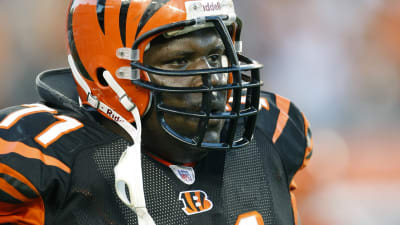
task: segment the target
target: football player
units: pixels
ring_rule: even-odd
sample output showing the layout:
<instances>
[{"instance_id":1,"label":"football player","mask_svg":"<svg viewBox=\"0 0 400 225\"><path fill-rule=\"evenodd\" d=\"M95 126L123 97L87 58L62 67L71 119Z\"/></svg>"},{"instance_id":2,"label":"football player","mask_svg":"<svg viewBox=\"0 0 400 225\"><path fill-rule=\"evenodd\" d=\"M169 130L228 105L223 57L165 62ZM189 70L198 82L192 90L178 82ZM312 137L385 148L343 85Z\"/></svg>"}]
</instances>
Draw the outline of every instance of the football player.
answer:
<instances>
[{"instance_id":1,"label":"football player","mask_svg":"<svg viewBox=\"0 0 400 225\"><path fill-rule=\"evenodd\" d=\"M232 225L299 224L293 191L295 187L293 177L309 160L312 150L311 134L307 120L294 104L279 95L260 91L260 64L241 54L241 20L237 17L232 0L71 0L67 22L68 61L71 68L42 72L37 78L36 85L42 101L8 108L0 111L0 223L17 224L80 224L84 225L115 224L164 225Z\"/></svg>"}]
</instances>

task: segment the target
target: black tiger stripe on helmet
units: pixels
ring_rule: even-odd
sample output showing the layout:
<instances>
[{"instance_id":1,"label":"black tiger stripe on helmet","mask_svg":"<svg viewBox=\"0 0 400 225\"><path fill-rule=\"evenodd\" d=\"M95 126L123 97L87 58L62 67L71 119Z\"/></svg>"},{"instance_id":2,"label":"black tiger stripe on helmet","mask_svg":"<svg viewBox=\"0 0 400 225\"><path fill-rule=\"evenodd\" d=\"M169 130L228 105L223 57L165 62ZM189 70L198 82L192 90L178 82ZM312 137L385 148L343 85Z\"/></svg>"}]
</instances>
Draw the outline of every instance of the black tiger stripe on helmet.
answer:
<instances>
[{"instance_id":1,"label":"black tiger stripe on helmet","mask_svg":"<svg viewBox=\"0 0 400 225\"><path fill-rule=\"evenodd\" d=\"M68 12L67 31L67 36L69 43L70 52L77 66L83 77L91 81L93 81L83 64L79 56L78 52L76 48L75 40L74 39L74 35L72 27L72 23L73 15L75 8L73 7L75 0L71 0L70 11Z\"/></svg>"},{"instance_id":2,"label":"black tiger stripe on helmet","mask_svg":"<svg viewBox=\"0 0 400 225\"><path fill-rule=\"evenodd\" d=\"M106 2L108 0L97 0L96 10L97 14L97 18L100 26L103 32L104 35L105 33L104 22L104 18Z\"/></svg>"},{"instance_id":3,"label":"black tiger stripe on helmet","mask_svg":"<svg viewBox=\"0 0 400 225\"><path fill-rule=\"evenodd\" d=\"M171 0L154 0L150 2L150 3L143 14L139 23L137 31L135 36L135 40L138 36L138 35L146 24L155 13L167 3Z\"/></svg>"}]
</instances>

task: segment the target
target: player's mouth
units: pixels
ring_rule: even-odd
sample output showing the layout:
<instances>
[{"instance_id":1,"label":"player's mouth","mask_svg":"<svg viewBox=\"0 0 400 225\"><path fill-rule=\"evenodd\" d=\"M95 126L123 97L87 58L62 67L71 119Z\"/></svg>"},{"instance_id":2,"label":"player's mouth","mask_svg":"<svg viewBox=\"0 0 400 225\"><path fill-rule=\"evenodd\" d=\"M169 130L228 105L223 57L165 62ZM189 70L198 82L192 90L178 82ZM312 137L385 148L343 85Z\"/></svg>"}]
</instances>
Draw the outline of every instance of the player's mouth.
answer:
<instances>
[{"instance_id":1,"label":"player's mouth","mask_svg":"<svg viewBox=\"0 0 400 225\"><path fill-rule=\"evenodd\" d=\"M168 125L172 128L177 132L187 137L192 138L197 135L200 119L191 117L186 117L184 116L167 114L165 117ZM206 142L219 142L219 137L225 121L225 119L209 119L207 125L206 132L204 137ZM224 111L215 111L211 114L216 114Z\"/></svg>"}]
</instances>

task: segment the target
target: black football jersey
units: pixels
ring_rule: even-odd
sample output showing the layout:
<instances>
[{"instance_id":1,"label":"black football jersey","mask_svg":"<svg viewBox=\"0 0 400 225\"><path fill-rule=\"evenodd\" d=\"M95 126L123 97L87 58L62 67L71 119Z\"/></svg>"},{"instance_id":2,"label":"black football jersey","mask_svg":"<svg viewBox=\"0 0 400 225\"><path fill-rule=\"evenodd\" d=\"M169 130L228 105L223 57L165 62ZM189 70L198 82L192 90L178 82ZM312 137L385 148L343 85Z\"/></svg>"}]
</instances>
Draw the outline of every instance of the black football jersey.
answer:
<instances>
[{"instance_id":1,"label":"black football jersey","mask_svg":"<svg viewBox=\"0 0 400 225\"><path fill-rule=\"evenodd\" d=\"M0 223L5 224L109 225L130 224L137 224L136 214L121 202L115 191L113 170L123 152L129 144L125 139L107 130L96 121L97 112L79 106L75 83L69 69L43 72L37 79L37 86L42 102L11 107L0 111ZM157 225L260 225L264 224L283 225L297 224L294 197L291 192L294 176L298 170L304 167L311 155L312 149L311 135L307 120L294 104L279 95L263 92L254 140L246 147L225 152L211 152L201 161L192 165L185 165L194 171L194 183L188 184L182 181L191 178L186 170L172 170L170 163L151 155L142 154L143 183L147 209Z\"/></svg>"}]
</instances>

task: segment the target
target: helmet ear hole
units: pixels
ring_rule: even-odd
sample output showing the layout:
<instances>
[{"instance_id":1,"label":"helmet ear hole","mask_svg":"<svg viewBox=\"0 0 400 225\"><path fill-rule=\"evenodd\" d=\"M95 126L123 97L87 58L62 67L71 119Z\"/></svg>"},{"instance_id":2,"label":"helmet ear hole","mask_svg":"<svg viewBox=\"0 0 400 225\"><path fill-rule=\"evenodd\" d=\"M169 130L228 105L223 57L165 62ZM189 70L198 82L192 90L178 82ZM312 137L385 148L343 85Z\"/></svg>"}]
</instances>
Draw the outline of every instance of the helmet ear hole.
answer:
<instances>
[{"instance_id":1,"label":"helmet ear hole","mask_svg":"<svg viewBox=\"0 0 400 225\"><path fill-rule=\"evenodd\" d=\"M100 67L96 69L96 73L98 82L103 86L106 87L108 86L108 84L104 78L103 75L103 71L104 73L105 69L101 67Z\"/></svg>"}]
</instances>

